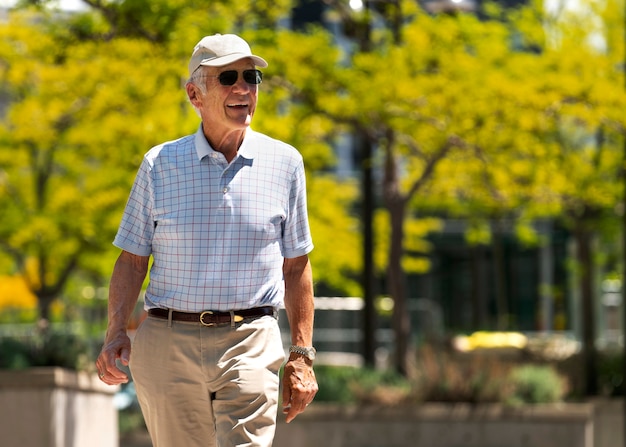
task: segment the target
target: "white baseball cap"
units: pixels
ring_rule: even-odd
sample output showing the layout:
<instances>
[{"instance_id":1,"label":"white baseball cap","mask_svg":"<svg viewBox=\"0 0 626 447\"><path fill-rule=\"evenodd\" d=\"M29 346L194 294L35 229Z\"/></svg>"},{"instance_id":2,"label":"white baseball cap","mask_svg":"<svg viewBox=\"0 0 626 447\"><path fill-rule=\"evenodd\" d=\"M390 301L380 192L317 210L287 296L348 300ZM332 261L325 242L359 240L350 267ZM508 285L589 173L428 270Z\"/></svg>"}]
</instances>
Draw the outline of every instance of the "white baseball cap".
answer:
<instances>
[{"instance_id":1,"label":"white baseball cap","mask_svg":"<svg viewBox=\"0 0 626 447\"><path fill-rule=\"evenodd\" d=\"M196 69L201 66L223 66L244 58L249 58L253 60L256 66L263 68L267 67L268 63L262 58L251 53L250 47L246 41L237 35L231 34L216 34L211 36L207 36L201 39L195 47L189 63L189 75L191 76Z\"/></svg>"}]
</instances>

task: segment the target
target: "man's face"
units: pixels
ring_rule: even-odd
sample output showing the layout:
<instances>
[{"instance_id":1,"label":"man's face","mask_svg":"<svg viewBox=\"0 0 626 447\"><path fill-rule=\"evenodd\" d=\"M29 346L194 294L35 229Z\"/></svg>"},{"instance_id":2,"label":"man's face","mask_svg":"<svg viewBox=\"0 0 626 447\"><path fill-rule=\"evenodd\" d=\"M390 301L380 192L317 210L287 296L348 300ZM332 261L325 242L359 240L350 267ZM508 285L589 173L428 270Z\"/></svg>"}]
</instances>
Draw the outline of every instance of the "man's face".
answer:
<instances>
[{"instance_id":1,"label":"man's face","mask_svg":"<svg viewBox=\"0 0 626 447\"><path fill-rule=\"evenodd\" d=\"M205 68L201 80L206 86L206 95L197 90L197 100L192 102L200 112L203 122L210 125L211 133L216 132L221 133L236 130L244 130L250 126L256 107L258 96L258 85L247 83L243 78L243 70L255 70L254 62L249 59L242 59L226 66ZM232 85L221 85L219 75L225 71L237 71L237 81Z\"/></svg>"}]
</instances>

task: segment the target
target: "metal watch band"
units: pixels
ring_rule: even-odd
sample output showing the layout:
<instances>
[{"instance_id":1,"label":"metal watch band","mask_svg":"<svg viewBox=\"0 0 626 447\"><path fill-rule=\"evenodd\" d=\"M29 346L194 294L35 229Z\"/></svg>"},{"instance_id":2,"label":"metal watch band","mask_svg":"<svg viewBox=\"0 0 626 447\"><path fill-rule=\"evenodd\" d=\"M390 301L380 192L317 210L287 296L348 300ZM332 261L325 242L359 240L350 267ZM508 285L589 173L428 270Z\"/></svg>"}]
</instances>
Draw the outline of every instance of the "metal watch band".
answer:
<instances>
[{"instance_id":1,"label":"metal watch band","mask_svg":"<svg viewBox=\"0 0 626 447\"><path fill-rule=\"evenodd\" d=\"M311 360L314 360L316 355L316 351L314 347L304 347L293 345L289 348L289 353L296 353L304 356Z\"/></svg>"}]
</instances>

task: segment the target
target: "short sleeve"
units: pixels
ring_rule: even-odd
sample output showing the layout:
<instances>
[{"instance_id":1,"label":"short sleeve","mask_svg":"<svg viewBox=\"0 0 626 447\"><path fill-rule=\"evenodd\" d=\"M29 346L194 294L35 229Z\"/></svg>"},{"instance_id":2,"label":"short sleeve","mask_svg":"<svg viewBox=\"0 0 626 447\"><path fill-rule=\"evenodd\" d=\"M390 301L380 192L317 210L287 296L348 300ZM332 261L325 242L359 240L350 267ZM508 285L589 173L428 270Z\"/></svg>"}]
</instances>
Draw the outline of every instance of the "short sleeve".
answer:
<instances>
[{"instance_id":1,"label":"short sleeve","mask_svg":"<svg viewBox=\"0 0 626 447\"><path fill-rule=\"evenodd\" d=\"M313 248L313 244L308 219L306 189L306 180L303 162L300 160L293 175L290 189L288 214L284 223L283 240L283 256L287 258L295 258L309 253Z\"/></svg>"},{"instance_id":2,"label":"short sleeve","mask_svg":"<svg viewBox=\"0 0 626 447\"><path fill-rule=\"evenodd\" d=\"M153 192L151 174L151 167L149 161L144 158L137 174L127 202L119 229L113 243L117 247L121 249L140 256L149 256L152 251L152 240L154 233L155 222L153 216Z\"/></svg>"}]
</instances>

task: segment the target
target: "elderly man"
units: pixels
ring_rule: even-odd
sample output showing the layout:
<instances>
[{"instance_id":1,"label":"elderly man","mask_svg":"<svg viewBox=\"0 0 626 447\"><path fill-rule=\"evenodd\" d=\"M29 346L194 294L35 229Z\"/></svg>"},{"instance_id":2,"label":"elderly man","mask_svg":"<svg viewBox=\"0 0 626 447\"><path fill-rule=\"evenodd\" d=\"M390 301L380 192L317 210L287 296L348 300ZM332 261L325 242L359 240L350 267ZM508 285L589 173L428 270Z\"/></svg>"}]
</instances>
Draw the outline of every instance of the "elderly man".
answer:
<instances>
[{"instance_id":1,"label":"elderly man","mask_svg":"<svg viewBox=\"0 0 626 447\"><path fill-rule=\"evenodd\" d=\"M252 130L250 125L255 112L262 75L256 67L266 67L268 62L252 53L248 44L237 35L207 35L196 45L190 60L186 94L202 121L197 133L153 147L145 156L134 183L114 244L122 250L112 274L109 298L108 326L104 344L96 363L102 381L112 385L127 382L127 375L116 366L116 361L130 365L139 400L153 444L158 447L198 446L271 446L275 430L279 391L279 369L285 359L277 319L277 308L284 304L291 329L291 345L284 371L282 400L287 423L294 419L311 402L318 389L312 366L315 355L312 340L314 310L312 276L308 255L313 247L307 217L305 179L302 157L293 147ZM137 331L131 346L126 327L148 270L150 256L153 260L144 303L149 315Z\"/></svg>"}]
</instances>

